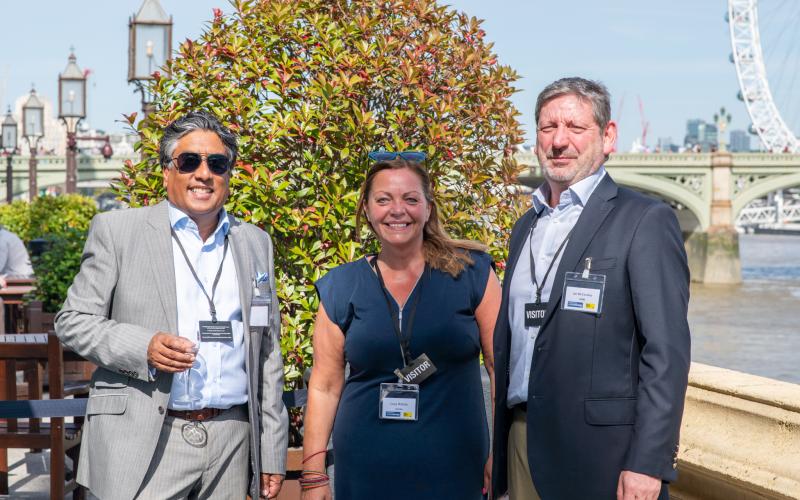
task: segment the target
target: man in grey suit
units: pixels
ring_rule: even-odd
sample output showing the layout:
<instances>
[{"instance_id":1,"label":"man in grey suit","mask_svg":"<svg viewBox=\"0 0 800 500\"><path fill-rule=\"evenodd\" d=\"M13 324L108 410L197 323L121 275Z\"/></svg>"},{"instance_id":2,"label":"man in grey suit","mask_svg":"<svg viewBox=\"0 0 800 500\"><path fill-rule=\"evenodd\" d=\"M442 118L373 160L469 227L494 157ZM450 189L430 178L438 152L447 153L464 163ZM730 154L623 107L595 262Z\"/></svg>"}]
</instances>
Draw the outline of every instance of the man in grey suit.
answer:
<instances>
[{"instance_id":1,"label":"man in grey suit","mask_svg":"<svg viewBox=\"0 0 800 500\"><path fill-rule=\"evenodd\" d=\"M229 183L237 152L236 137L209 113L191 112L167 126L160 144L160 158L168 200L149 207L99 214L92 222L80 269L56 318L56 331L62 342L98 366L91 383L77 480L102 499L243 498L276 497L283 482L288 436L288 418L282 401L283 371L279 338L280 321L273 271L273 250L270 238L263 230L229 216L223 207L229 193Z\"/></svg>"},{"instance_id":2,"label":"man in grey suit","mask_svg":"<svg viewBox=\"0 0 800 500\"><path fill-rule=\"evenodd\" d=\"M616 142L616 124L610 120L609 93L603 85L581 78L565 78L548 85L538 97L536 108L536 152L546 181L534 192L533 207L516 224L512 233L501 306L494 337L496 391L493 487L495 498L509 490L511 500L590 499L647 500L668 499L668 482L674 480L679 432L688 377L690 345L688 322L689 273L680 229L672 209L665 203L617 185L603 167Z\"/></svg>"}]
</instances>

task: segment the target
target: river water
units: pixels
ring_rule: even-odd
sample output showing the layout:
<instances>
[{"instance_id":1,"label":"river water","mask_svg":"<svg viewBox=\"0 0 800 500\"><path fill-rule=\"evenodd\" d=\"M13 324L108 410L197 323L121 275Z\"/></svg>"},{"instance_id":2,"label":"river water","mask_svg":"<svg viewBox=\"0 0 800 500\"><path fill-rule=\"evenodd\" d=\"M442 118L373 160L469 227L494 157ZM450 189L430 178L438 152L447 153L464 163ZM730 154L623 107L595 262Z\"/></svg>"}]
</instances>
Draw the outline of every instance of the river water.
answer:
<instances>
[{"instance_id":1,"label":"river water","mask_svg":"<svg viewBox=\"0 0 800 500\"><path fill-rule=\"evenodd\" d=\"M800 384L800 236L768 235L740 235L740 245L743 283L737 286L692 284L689 308L689 320L692 338L692 360L699 362Z\"/></svg>"}]
</instances>

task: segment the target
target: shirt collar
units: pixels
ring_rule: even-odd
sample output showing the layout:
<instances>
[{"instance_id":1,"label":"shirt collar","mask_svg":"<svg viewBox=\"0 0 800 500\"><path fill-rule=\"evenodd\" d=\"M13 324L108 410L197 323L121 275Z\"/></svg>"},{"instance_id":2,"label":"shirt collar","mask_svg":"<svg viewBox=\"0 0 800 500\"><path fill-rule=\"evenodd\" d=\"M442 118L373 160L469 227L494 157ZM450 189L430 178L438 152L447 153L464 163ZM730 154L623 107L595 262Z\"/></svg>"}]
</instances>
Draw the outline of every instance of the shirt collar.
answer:
<instances>
[{"instance_id":1,"label":"shirt collar","mask_svg":"<svg viewBox=\"0 0 800 500\"><path fill-rule=\"evenodd\" d=\"M599 183L606 174L606 169L602 166L594 173L572 185L566 191L562 193L560 202L562 203L566 200L572 204L579 204L584 206ZM533 192L533 202L535 213L540 214L545 208L552 209L548 204L548 200L550 195L550 188L546 180Z\"/></svg>"},{"instance_id":2,"label":"shirt collar","mask_svg":"<svg viewBox=\"0 0 800 500\"><path fill-rule=\"evenodd\" d=\"M200 238L199 231L196 223L184 212L170 202L168 202L168 210L171 227L176 231L186 230ZM228 235L230 224L225 208L220 208L218 223L216 228L213 234L215 239L220 236Z\"/></svg>"}]
</instances>

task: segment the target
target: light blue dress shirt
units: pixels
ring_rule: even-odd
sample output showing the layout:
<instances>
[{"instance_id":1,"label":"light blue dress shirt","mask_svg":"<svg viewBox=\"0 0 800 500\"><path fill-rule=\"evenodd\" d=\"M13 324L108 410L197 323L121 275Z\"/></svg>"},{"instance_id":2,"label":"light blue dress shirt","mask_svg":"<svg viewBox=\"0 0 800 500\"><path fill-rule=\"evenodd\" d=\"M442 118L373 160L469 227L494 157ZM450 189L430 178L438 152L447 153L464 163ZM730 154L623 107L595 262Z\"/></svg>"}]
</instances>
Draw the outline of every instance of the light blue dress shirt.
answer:
<instances>
[{"instance_id":1,"label":"light blue dress shirt","mask_svg":"<svg viewBox=\"0 0 800 500\"><path fill-rule=\"evenodd\" d=\"M557 250L575 225L586 203L596 187L605 175L605 170L602 166L598 171L573 185L561 193L557 207L549 207L550 188L545 181L533 194L533 203L538 219L532 238L527 238L530 228L524 228L526 240L522 247L511 278L509 294L508 313L511 331L510 368L507 403L509 408L527 401L530 370L532 365L535 340L539 332L539 327L525 327L524 320L525 304L535 302L536 296L536 289L531 279L530 263L531 247L535 260L536 281L542 285L541 303L548 303L554 279L564 250L553 260ZM552 269L543 284L544 277L552 261Z\"/></svg>"},{"instance_id":2,"label":"light blue dress shirt","mask_svg":"<svg viewBox=\"0 0 800 500\"><path fill-rule=\"evenodd\" d=\"M187 405L176 404L176 400L186 392L180 377L174 377L170 395L169 408L183 410L211 407L224 409L247 402L247 380L241 304L237 277L230 242L214 297L214 302L218 320L232 322L233 342L199 342L199 321L211 320L208 300L195 279L178 245L172 238L176 287L178 322L178 335L187 338L200 346L192 381L199 386L203 399L192 408ZM207 293L211 298L213 283L223 257L225 235L229 232L229 222L225 209L221 210L218 225L214 232L206 241L202 241L196 223L178 208L169 203L170 222Z\"/></svg>"}]
</instances>

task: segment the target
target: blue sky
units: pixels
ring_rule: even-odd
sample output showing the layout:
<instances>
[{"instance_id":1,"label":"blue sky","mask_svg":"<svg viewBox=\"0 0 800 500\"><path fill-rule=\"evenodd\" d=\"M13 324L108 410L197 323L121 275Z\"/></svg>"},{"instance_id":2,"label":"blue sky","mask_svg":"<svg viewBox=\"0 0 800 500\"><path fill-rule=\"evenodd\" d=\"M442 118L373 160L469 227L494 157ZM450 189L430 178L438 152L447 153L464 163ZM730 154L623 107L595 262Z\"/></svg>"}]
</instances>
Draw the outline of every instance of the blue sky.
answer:
<instances>
[{"instance_id":1,"label":"blue sky","mask_svg":"<svg viewBox=\"0 0 800 500\"><path fill-rule=\"evenodd\" d=\"M613 94L612 116L620 119L621 138L619 149L625 151L641 131L638 98L642 100L646 119L651 123L647 142L653 145L659 137L671 137L676 142L682 142L687 118L709 119L723 105L734 115L730 129L745 128L750 124L744 105L735 98L739 88L734 67L728 60L730 44L724 16L727 4L725 0L619 0L602 2L585 0L452 0L445 3L485 20L484 27L502 63L514 67L522 77L518 84L520 91L514 98L530 143L533 139L533 108L536 95L547 83L562 76L579 75L604 81ZM74 46L80 67L91 70L88 101L90 126L108 131L122 131L121 115L140 109L139 99L127 82L127 20L139 7L141 0L29 0L3 2L4 25L0 33L3 56L0 60L0 104L4 108L35 85L39 94L55 100L58 75L66 65L70 46ZM161 0L163 7L174 17L174 46L187 37L196 38L212 15L212 7L232 10L226 0Z\"/></svg>"}]
</instances>

